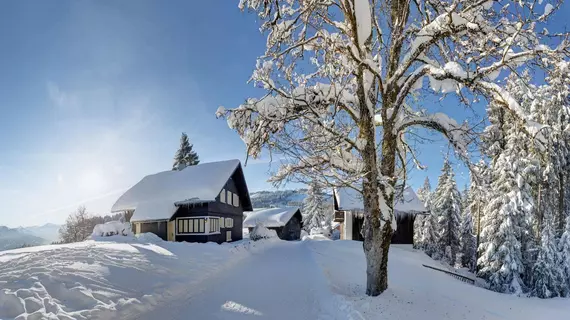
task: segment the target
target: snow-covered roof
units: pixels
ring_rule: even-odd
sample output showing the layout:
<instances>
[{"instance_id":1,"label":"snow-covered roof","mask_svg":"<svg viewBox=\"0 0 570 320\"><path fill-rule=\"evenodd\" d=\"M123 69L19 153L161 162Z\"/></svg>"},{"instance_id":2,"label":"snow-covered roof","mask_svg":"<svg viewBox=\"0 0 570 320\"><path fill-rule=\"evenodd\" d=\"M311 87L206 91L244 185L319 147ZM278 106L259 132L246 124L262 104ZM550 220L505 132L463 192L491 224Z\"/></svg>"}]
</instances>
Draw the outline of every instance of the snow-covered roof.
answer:
<instances>
[{"instance_id":1,"label":"snow-covered roof","mask_svg":"<svg viewBox=\"0 0 570 320\"><path fill-rule=\"evenodd\" d=\"M298 207L283 207L281 208L271 208L256 210L250 213L246 217L243 222L243 227L254 227L258 223L262 223L266 227L280 227L285 225L293 216L296 212L300 210Z\"/></svg>"},{"instance_id":2,"label":"snow-covered roof","mask_svg":"<svg viewBox=\"0 0 570 320\"><path fill-rule=\"evenodd\" d=\"M178 205L186 204L210 202L214 201L228 180L237 169L241 168L240 161L234 160L205 163L193 166L189 166L179 171L165 171L147 176L128 190L116 201L111 210L112 212L131 210L135 211L130 221L141 221L170 219L176 211ZM247 195L247 202L249 207L249 195Z\"/></svg>"},{"instance_id":3,"label":"snow-covered roof","mask_svg":"<svg viewBox=\"0 0 570 320\"><path fill-rule=\"evenodd\" d=\"M336 202L336 210L351 211L360 211L364 210L362 195L359 192L352 188L339 188L334 190L334 194ZM406 187L403 192L401 197L395 200L395 206L394 208L396 215L402 214L427 212L426 208L411 187Z\"/></svg>"}]
</instances>

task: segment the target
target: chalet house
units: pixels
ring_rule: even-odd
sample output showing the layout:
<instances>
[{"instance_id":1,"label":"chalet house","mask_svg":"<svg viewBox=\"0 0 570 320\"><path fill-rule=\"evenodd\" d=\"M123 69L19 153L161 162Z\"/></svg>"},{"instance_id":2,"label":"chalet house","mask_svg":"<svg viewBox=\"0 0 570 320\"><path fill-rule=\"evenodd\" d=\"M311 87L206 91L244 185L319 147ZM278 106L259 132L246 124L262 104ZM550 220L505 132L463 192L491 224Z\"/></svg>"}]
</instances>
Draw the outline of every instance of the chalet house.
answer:
<instances>
[{"instance_id":1,"label":"chalet house","mask_svg":"<svg viewBox=\"0 0 570 320\"><path fill-rule=\"evenodd\" d=\"M243 212L253 210L242 168L239 160L228 160L218 162L204 163L187 167L179 171L166 171L146 176L122 195L112 207L112 212L117 212L134 210L131 220L133 230L135 234L151 232L165 240L172 241L201 242L215 242L219 243L240 240L243 236L242 232Z\"/></svg>"},{"instance_id":2,"label":"chalet house","mask_svg":"<svg viewBox=\"0 0 570 320\"><path fill-rule=\"evenodd\" d=\"M248 213L242 225L247 228L251 232L258 222L268 229L275 230L279 238L283 240L300 240L301 229L302 225L302 216L299 207L284 207L282 208L275 208L257 209L250 213Z\"/></svg>"},{"instance_id":3,"label":"chalet house","mask_svg":"<svg viewBox=\"0 0 570 320\"><path fill-rule=\"evenodd\" d=\"M350 188L338 188L333 191L334 211L334 221L340 223L339 228L341 239L364 241L361 231L364 222L364 211L362 195L354 189ZM397 229L392 238L392 243L397 244L413 244L414 225L414 221L417 214L428 214L427 210L411 187L406 187L395 201L394 212L397 224Z\"/></svg>"}]
</instances>

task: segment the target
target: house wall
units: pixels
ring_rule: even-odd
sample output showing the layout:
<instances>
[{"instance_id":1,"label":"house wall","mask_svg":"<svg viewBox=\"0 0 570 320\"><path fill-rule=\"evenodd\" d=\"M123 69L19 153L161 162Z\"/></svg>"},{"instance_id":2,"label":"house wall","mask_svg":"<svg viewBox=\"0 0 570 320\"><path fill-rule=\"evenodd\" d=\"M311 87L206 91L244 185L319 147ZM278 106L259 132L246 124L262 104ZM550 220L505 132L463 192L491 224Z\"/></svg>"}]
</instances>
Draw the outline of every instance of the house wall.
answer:
<instances>
[{"instance_id":1,"label":"house wall","mask_svg":"<svg viewBox=\"0 0 570 320\"><path fill-rule=\"evenodd\" d=\"M392 238L392 244L413 244L414 222L416 216L409 214L411 215L406 215L398 216L396 220L397 222L397 229Z\"/></svg>"},{"instance_id":2,"label":"house wall","mask_svg":"<svg viewBox=\"0 0 570 320\"><path fill-rule=\"evenodd\" d=\"M220 234L200 235L176 235L176 241L197 242L212 242L221 243L226 242L226 232L231 230L231 241L237 241L243 239L243 233L242 229L243 221L243 209L241 201L238 207L220 201L220 194L215 198L215 202L206 203L198 205L186 206L180 207L173 217L172 219L184 217L209 216L228 218L233 218L233 227L231 228L220 227ZM229 179L223 189L228 190L233 193L237 193L237 188L233 180Z\"/></svg>"},{"instance_id":3,"label":"house wall","mask_svg":"<svg viewBox=\"0 0 570 320\"><path fill-rule=\"evenodd\" d=\"M164 240L167 240L167 220L163 220L165 221L149 222L144 222L138 223L141 227L136 229L141 231L139 232L142 233L150 232L155 234L159 237Z\"/></svg>"},{"instance_id":4,"label":"house wall","mask_svg":"<svg viewBox=\"0 0 570 320\"><path fill-rule=\"evenodd\" d=\"M281 227L279 231L276 230L280 239L289 241L294 240L300 240L301 226L301 222L302 218L298 211L287 223L285 226Z\"/></svg>"}]
</instances>

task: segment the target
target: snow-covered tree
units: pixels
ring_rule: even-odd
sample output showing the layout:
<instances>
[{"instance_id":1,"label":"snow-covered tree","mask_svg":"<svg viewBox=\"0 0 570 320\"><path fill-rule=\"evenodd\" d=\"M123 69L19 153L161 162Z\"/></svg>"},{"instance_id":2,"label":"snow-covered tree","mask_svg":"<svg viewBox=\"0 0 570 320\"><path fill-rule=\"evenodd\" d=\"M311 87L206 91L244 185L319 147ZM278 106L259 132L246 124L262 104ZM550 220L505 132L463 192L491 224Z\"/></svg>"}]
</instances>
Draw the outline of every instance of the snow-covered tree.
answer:
<instances>
[{"instance_id":1,"label":"snow-covered tree","mask_svg":"<svg viewBox=\"0 0 570 320\"><path fill-rule=\"evenodd\" d=\"M278 152L286 160L272 180L276 183L288 180L306 182L317 179L321 185L328 187L352 186L361 181L359 189L363 196L365 212L364 247L367 264L367 295L378 295L388 287L387 266L389 246L395 224L393 211L394 191L409 158L419 164L406 133L414 127L424 127L438 131L448 138L462 157L466 157L471 130L466 124L459 124L444 113L431 113L417 96L421 94L437 96L456 95L465 104L473 103L474 95L483 95L494 101L526 123L527 115L495 79L501 73L507 73L531 61L540 67L543 56L563 56L569 45L564 41L552 48L543 44L543 35L536 31L536 23L547 21L557 7L544 13L544 7L525 2L515 4L481 0L411 1L401 0L240 0L239 7L257 12L262 30L267 36L266 50L259 59L250 81L267 92L260 99L250 99L231 111L220 106L216 115L227 117L229 126L237 131L247 146L248 154L257 158L265 147L271 152Z\"/></svg>"},{"instance_id":2,"label":"snow-covered tree","mask_svg":"<svg viewBox=\"0 0 570 320\"><path fill-rule=\"evenodd\" d=\"M489 281L491 289L500 292L521 294L525 288L522 279L525 267L522 251L527 248L524 242L524 234L529 228L528 221L534 209L532 189L529 183L536 166L527 151L526 139L520 132L518 127L514 124L506 133L506 141L505 148L493 163L490 170L492 178L484 218L482 225L481 242L479 247L480 255L478 260L479 270L479 275Z\"/></svg>"},{"instance_id":3,"label":"snow-covered tree","mask_svg":"<svg viewBox=\"0 0 570 320\"><path fill-rule=\"evenodd\" d=\"M193 149L193 145L189 141L188 137L186 133L182 133L180 140L180 146L175 155L174 160L173 166L172 170L181 170L188 166L196 165L199 164L199 158L197 154Z\"/></svg>"},{"instance_id":4,"label":"snow-covered tree","mask_svg":"<svg viewBox=\"0 0 570 320\"><path fill-rule=\"evenodd\" d=\"M562 295L566 297L570 296L570 214L566 219L566 224L564 232L561 237L559 243L560 254L559 255L561 267L562 276L565 282L562 285Z\"/></svg>"},{"instance_id":5,"label":"snow-covered tree","mask_svg":"<svg viewBox=\"0 0 570 320\"><path fill-rule=\"evenodd\" d=\"M303 202L303 228L308 232L314 228L321 228L325 227L326 222L328 218L332 212L326 212L327 206L322 190L319 186L315 184L311 184L308 188L306 197Z\"/></svg>"},{"instance_id":6,"label":"snow-covered tree","mask_svg":"<svg viewBox=\"0 0 570 320\"><path fill-rule=\"evenodd\" d=\"M468 268L472 271L474 270L476 263L476 240L473 234L473 222L472 215L467 206L463 212L462 216L460 240L461 246L460 250L461 254L461 265Z\"/></svg>"},{"instance_id":7,"label":"snow-covered tree","mask_svg":"<svg viewBox=\"0 0 570 320\"><path fill-rule=\"evenodd\" d=\"M562 275L561 264L559 263L557 246L553 226L553 220L550 214L545 217L543 224L544 226L542 231L541 244L539 251L537 260L532 270L532 290L531 294L540 298L549 298L558 296L565 284Z\"/></svg>"},{"instance_id":8,"label":"snow-covered tree","mask_svg":"<svg viewBox=\"0 0 570 320\"><path fill-rule=\"evenodd\" d=\"M430 219L429 215L419 214L415 216L414 225L414 248L424 249L426 244L425 242L426 234L425 236L426 228L426 223L428 219ZM430 209L427 205L432 203L429 199L431 196L431 185L427 176L425 180L423 186L418 189L417 193L418 197L424 204L429 213Z\"/></svg>"},{"instance_id":9,"label":"snow-covered tree","mask_svg":"<svg viewBox=\"0 0 570 320\"><path fill-rule=\"evenodd\" d=\"M438 257L444 258L451 266L455 265L457 255L460 251L460 237L461 215L461 196L457 187L453 170L450 162L446 159L443 166L441 175L438 180L438 185L434 191L432 207L434 212L437 217L437 247L439 252Z\"/></svg>"}]
</instances>

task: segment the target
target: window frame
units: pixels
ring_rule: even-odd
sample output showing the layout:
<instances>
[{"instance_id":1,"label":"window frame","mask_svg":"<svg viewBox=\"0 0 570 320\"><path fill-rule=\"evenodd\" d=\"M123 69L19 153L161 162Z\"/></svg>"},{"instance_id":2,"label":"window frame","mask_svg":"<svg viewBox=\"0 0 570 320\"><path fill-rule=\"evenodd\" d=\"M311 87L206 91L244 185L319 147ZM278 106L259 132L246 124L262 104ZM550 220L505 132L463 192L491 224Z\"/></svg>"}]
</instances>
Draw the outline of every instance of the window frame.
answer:
<instances>
[{"instance_id":1,"label":"window frame","mask_svg":"<svg viewBox=\"0 0 570 320\"><path fill-rule=\"evenodd\" d=\"M237 193L233 193L232 204L235 207L239 207L239 197Z\"/></svg>"},{"instance_id":2,"label":"window frame","mask_svg":"<svg viewBox=\"0 0 570 320\"><path fill-rule=\"evenodd\" d=\"M227 231L226 232L226 242L231 242L232 240L232 232L233 231L229 230Z\"/></svg>"},{"instance_id":3,"label":"window frame","mask_svg":"<svg viewBox=\"0 0 570 320\"><path fill-rule=\"evenodd\" d=\"M226 198L227 200L227 191L224 187L219 194L219 199L221 203L227 203Z\"/></svg>"},{"instance_id":4,"label":"window frame","mask_svg":"<svg viewBox=\"0 0 570 320\"><path fill-rule=\"evenodd\" d=\"M219 216L193 216L191 217L179 217L175 219L176 223L175 231L176 229L175 235L179 236L206 235L212 235L221 233L219 223Z\"/></svg>"}]
</instances>

